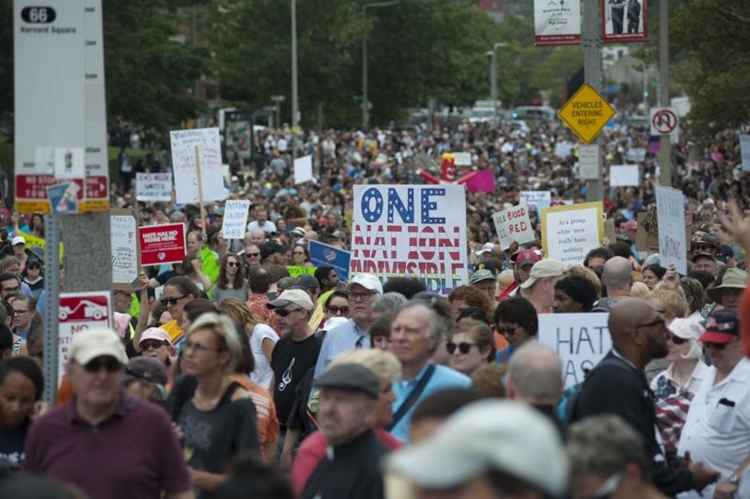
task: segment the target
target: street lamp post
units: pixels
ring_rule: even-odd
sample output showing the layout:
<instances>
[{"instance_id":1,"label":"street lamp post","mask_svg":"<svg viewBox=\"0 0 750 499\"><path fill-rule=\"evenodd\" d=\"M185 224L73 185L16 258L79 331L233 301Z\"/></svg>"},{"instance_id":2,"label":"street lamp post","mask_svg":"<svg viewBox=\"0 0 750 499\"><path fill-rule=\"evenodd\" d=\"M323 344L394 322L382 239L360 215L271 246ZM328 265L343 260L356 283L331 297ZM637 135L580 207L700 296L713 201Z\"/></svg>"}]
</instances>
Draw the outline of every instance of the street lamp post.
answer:
<instances>
[{"instance_id":1,"label":"street lamp post","mask_svg":"<svg viewBox=\"0 0 750 499\"><path fill-rule=\"evenodd\" d=\"M297 128L299 120L298 83L298 68L297 45L296 12L296 0L291 0L291 30L292 58L291 62L292 68L292 84L291 107L292 115L291 119L292 127Z\"/></svg>"},{"instance_id":2,"label":"street lamp post","mask_svg":"<svg viewBox=\"0 0 750 499\"><path fill-rule=\"evenodd\" d=\"M497 49L502 47L506 47L508 45L504 42L494 43L491 53L491 98L493 105L493 117L496 122L497 120L497 102L498 98L497 71Z\"/></svg>"},{"instance_id":3,"label":"street lamp post","mask_svg":"<svg viewBox=\"0 0 750 499\"><path fill-rule=\"evenodd\" d=\"M362 56L362 121L363 129L367 129L369 126L369 107L370 109L368 94L368 69L367 42L368 38L367 34L367 30L365 30L363 35ZM366 16L366 10L369 8L385 7L398 4L402 0L392 0L381 2L371 3L363 5L362 8L363 16Z\"/></svg>"}]
</instances>

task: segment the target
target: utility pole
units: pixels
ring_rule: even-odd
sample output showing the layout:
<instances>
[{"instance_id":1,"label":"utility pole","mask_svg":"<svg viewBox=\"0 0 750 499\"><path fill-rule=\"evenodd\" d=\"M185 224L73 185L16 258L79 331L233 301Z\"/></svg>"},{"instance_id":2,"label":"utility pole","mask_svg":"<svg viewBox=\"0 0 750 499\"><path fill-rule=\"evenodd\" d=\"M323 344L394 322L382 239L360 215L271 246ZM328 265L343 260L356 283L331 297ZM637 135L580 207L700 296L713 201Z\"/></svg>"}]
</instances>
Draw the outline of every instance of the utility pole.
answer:
<instances>
[{"instance_id":1,"label":"utility pole","mask_svg":"<svg viewBox=\"0 0 750 499\"><path fill-rule=\"evenodd\" d=\"M582 42L584 50L584 64L585 82L590 85L599 93L602 89L602 62L601 49L602 45L600 21L601 16L599 0L583 0L583 25ZM602 176L602 162L600 153L597 168L598 174L596 179L587 180L587 201L598 201L603 199ZM601 138L596 138L595 144L601 148Z\"/></svg>"},{"instance_id":2,"label":"utility pole","mask_svg":"<svg viewBox=\"0 0 750 499\"><path fill-rule=\"evenodd\" d=\"M363 129L369 128L370 112L369 94L368 83L368 49L367 45L368 37L368 32L366 29L363 34L362 51L362 123ZM399 4L402 0L390 0L386 1L371 3L362 5L362 12L364 18L368 8L378 8L391 6Z\"/></svg>"},{"instance_id":3,"label":"utility pole","mask_svg":"<svg viewBox=\"0 0 750 499\"><path fill-rule=\"evenodd\" d=\"M291 103L292 119L291 118L292 128L296 128L299 123L298 80L298 64L297 43L296 8L296 0L291 0L291 27L292 59L291 63L292 67L292 90Z\"/></svg>"},{"instance_id":4,"label":"utility pole","mask_svg":"<svg viewBox=\"0 0 750 499\"><path fill-rule=\"evenodd\" d=\"M670 107L669 83L670 79L669 64L669 9L668 0L660 0L659 21L660 31L659 45L660 101L659 103L661 107ZM660 136L660 151L659 155L660 175L660 185L671 187L672 183L671 152L671 134L667 133Z\"/></svg>"},{"instance_id":5,"label":"utility pole","mask_svg":"<svg viewBox=\"0 0 750 499\"><path fill-rule=\"evenodd\" d=\"M497 123L497 103L498 99L497 62L497 49L508 45L504 42L494 43L492 52L491 75L491 97L493 104L493 118L496 125Z\"/></svg>"}]
</instances>

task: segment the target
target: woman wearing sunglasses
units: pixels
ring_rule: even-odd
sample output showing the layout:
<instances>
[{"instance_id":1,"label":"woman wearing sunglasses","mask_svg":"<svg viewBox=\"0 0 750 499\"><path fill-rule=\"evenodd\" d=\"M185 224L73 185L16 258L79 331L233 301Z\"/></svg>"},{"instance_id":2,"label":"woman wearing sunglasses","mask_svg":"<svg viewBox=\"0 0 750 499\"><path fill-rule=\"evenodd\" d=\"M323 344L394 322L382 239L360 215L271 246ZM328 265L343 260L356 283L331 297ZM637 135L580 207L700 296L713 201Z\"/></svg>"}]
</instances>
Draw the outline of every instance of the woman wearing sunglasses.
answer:
<instances>
[{"instance_id":1,"label":"woman wearing sunglasses","mask_svg":"<svg viewBox=\"0 0 750 499\"><path fill-rule=\"evenodd\" d=\"M220 268L219 276L215 286L210 293L216 302L220 303L227 298L234 298L243 301L247 301L248 295L241 258L234 253L228 253L222 258Z\"/></svg>"},{"instance_id":2,"label":"woman wearing sunglasses","mask_svg":"<svg viewBox=\"0 0 750 499\"><path fill-rule=\"evenodd\" d=\"M467 319L461 322L462 326L446 344L446 349L450 357L449 361L450 367L470 377L476 369L494 360L495 355L494 338L492 330L485 324L479 321Z\"/></svg>"}]
</instances>

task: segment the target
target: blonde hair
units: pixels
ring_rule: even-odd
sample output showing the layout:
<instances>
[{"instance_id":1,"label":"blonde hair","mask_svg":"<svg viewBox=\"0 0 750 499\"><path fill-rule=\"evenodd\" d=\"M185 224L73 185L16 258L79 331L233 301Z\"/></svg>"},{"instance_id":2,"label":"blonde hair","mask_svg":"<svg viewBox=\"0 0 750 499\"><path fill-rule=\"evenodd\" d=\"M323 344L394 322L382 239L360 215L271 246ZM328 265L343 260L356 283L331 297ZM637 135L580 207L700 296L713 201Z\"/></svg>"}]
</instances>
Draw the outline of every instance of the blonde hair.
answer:
<instances>
[{"instance_id":1,"label":"blonde hair","mask_svg":"<svg viewBox=\"0 0 750 499\"><path fill-rule=\"evenodd\" d=\"M650 300L652 297L652 293L646 284L640 281L632 283L630 293L631 297L644 299L645 300Z\"/></svg>"},{"instance_id":2,"label":"blonde hair","mask_svg":"<svg viewBox=\"0 0 750 499\"><path fill-rule=\"evenodd\" d=\"M230 363L225 367L225 372L232 373L242 357L242 346L240 337L231 319L227 316L212 312L201 314L190 326L187 332L187 338L197 331L207 329L212 331L223 343L230 355Z\"/></svg>"},{"instance_id":3,"label":"blonde hair","mask_svg":"<svg viewBox=\"0 0 750 499\"><path fill-rule=\"evenodd\" d=\"M249 334L260 321L256 318L248 308L244 301L234 298L225 298L218 306L220 311L233 319L236 323L249 328L247 332Z\"/></svg>"},{"instance_id":4,"label":"blonde hair","mask_svg":"<svg viewBox=\"0 0 750 499\"><path fill-rule=\"evenodd\" d=\"M597 298L601 297L602 291L602 285L601 281L595 272L589 268L582 265L573 265L566 270L565 276L579 276L584 278L588 280L593 286L596 292Z\"/></svg>"},{"instance_id":5,"label":"blonde hair","mask_svg":"<svg viewBox=\"0 0 750 499\"><path fill-rule=\"evenodd\" d=\"M685 295L681 288L674 289L657 285L652 292L653 299L663 307L664 311L663 315L666 322L676 318L682 318L686 317L689 309Z\"/></svg>"},{"instance_id":6,"label":"blonde hair","mask_svg":"<svg viewBox=\"0 0 750 499\"><path fill-rule=\"evenodd\" d=\"M401 364L394 354L383 350L375 349L358 349L339 355L331 363L329 367L342 364L359 364L371 370L378 377L382 387L397 381L401 378Z\"/></svg>"}]
</instances>

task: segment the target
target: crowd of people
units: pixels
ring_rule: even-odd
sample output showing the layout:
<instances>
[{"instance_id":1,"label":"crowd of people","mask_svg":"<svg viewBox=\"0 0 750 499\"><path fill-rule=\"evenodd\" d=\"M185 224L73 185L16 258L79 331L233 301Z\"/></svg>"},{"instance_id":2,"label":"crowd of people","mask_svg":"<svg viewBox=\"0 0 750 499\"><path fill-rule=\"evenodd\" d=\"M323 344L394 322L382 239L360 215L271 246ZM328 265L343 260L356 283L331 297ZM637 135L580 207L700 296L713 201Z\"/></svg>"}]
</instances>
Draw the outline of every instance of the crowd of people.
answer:
<instances>
[{"instance_id":1,"label":"crowd of people","mask_svg":"<svg viewBox=\"0 0 750 499\"><path fill-rule=\"evenodd\" d=\"M133 285L113 285L113 328L77 331L53 408L41 402L45 296L40 243L44 237L43 219L6 212L0 264L0 456L6 468L0 482L0 497L121 498L473 498L750 498L750 397L746 388L750 373L748 321L750 305L744 259L750 251L750 176L741 172L735 134L724 133L704 152L685 139L674 150L674 184L690 200L685 210L690 233L689 271L681 276L639 232L653 232L657 163L647 130L620 125L605 132L606 165L625 163L638 148L643 182L639 188L609 188L606 173L604 209L615 230L578 265L567 266L542 253L540 241L501 248L491 222L491 213L518 202L520 190L550 190L554 203L585 200L589 186L579 179L570 132L546 121L532 126L458 124L397 131L295 133L272 129L256 135L257 155L249 165L232 156L231 197L251 200L251 215L244 240L223 238L221 203L199 207L135 202L133 192L113 183L114 205L136 208L140 225L185 222L188 254L181 263L147 268ZM332 267L312 265L307 245L311 239L347 249L351 232L352 185L364 183L421 184L420 172L433 170L443 152L470 151L474 168L493 170L497 189L492 195L467 192L468 253L472 268L469 281L444 296L428 291L420 279L407 275L385 279L364 272L346 277ZM541 314L606 313L613 348L576 386L565 387L559 352L539 341ZM316 182L294 185L291 157L305 153L315 155ZM539 216L532 218L540 239Z\"/></svg>"}]
</instances>

